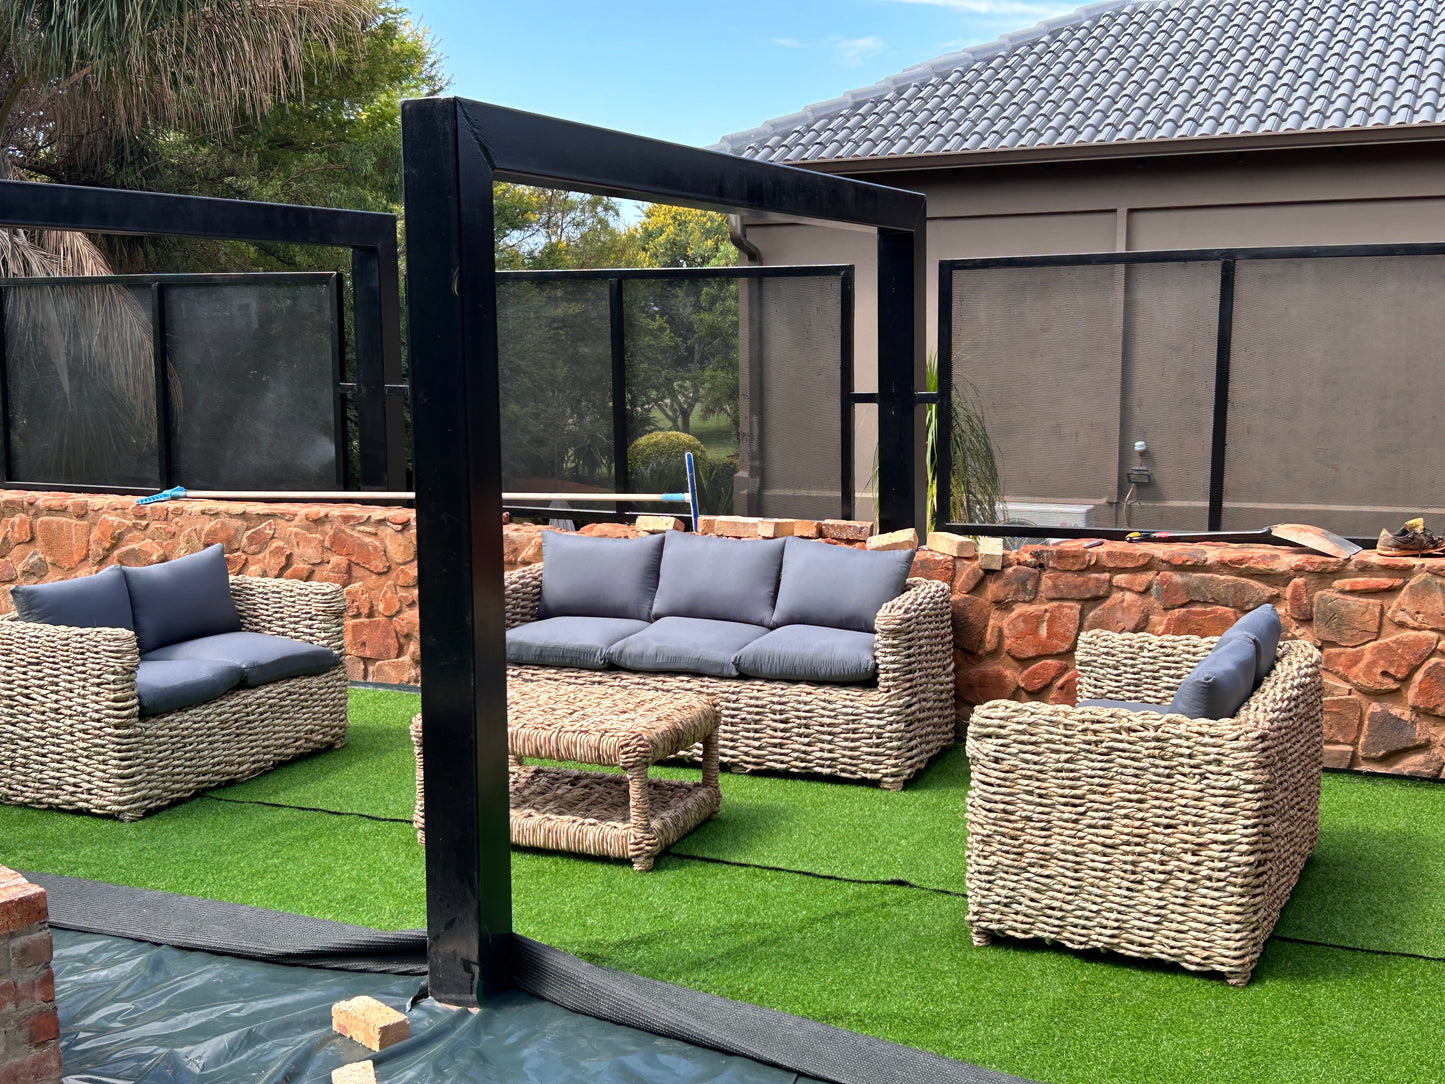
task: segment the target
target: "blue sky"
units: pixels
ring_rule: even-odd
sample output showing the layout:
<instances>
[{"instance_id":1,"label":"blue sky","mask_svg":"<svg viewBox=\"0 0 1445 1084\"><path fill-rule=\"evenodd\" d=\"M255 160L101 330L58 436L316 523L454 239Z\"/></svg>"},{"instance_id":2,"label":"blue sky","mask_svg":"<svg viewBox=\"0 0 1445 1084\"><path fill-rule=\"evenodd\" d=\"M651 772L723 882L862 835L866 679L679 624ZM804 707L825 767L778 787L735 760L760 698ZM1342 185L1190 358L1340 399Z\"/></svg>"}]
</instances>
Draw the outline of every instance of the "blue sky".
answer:
<instances>
[{"instance_id":1,"label":"blue sky","mask_svg":"<svg viewBox=\"0 0 1445 1084\"><path fill-rule=\"evenodd\" d=\"M505 3L494 0L403 0L417 21L432 29L452 81L449 93L507 106L692 145L710 145L720 137L871 83L919 62L1020 29L1078 6L1041 0L736 0L724 4L699 0L539 0Z\"/></svg>"}]
</instances>

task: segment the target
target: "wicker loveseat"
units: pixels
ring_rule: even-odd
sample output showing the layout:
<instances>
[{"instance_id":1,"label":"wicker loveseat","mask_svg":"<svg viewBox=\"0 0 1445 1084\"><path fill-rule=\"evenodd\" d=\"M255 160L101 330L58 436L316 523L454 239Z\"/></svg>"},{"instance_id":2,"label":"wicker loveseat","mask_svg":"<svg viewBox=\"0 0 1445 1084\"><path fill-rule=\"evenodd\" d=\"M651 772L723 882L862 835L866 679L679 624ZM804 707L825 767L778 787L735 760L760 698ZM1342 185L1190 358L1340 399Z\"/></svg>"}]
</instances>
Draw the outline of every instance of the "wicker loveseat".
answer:
<instances>
[{"instance_id":1,"label":"wicker loveseat","mask_svg":"<svg viewBox=\"0 0 1445 1084\"><path fill-rule=\"evenodd\" d=\"M719 737L721 763L733 771L769 770L819 774L875 782L887 789L899 789L937 753L954 742L952 637L948 585L912 578L903 592L877 612L875 647L878 680L865 684L832 684L556 666L510 666L511 681L550 681L582 686L701 693L718 698L721 714ZM506 575L506 618L509 629L537 620L544 565L534 565Z\"/></svg>"},{"instance_id":2,"label":"wicker loveseat","mask_svg":"<svg viewBox=\"0 0 1445 1084\"><path fill-rule=\"evenodd\" d=\"M236 688L215 699L179 710L141 716L137 696L138 651L136 633L121 628L80 628L23 621L6 614L0 621L0 803L87 811L130 820L212 786L247 778L307 752L343 743L347 727L347 676L340 664L323 673L289 678L250 688ZM231 576L230 589L244 631L279 635L344 652L345 597L338 585Z\"/></svg>"},{"instance_id":3,"label":"wicker loveseat","mask_svg":"<svg viewBox=\"0 0 1445 1084\"><path fill-rule=\"evenodd\" d=\"M1319 650L1304 642L1280 642L1272 669L1234 717L1216 720L1103 708L992 701L974 710L966 740L973 781L968 799L967 879L969 924L976 944L987 944L992 934L1047 939L1080 949L1098 948L1175 962L1189 969L1223 972L1232 985L1247 981L1317 837L1322 751L1322 697ZM1094 632L1082 634L1077 653L1080 697L1167 703L1173 691L1215 644L1215 639Z\"/></svg>"}]
</instances>

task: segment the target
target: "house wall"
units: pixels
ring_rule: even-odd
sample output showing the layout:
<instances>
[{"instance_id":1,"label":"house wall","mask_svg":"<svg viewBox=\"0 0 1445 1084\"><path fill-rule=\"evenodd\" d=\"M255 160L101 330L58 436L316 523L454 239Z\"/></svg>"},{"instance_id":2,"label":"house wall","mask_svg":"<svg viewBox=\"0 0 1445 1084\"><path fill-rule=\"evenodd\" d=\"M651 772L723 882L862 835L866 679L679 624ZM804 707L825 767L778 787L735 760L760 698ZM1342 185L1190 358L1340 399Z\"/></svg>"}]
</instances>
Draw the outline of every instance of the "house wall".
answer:
<instances>
[{"instance_id":1,"label":"house wall","mask_svg":"<svg viewBox=\"0 0 1445 1084\"><path fill-rule=\"evenodd\" d=\"M939 260L958 258L1194 248L1445 242L1445 144L1423 142L1397 146L1367 146L963 168L858 172L860 179L922 191L928 198L927 295L929 350L937 348ZM876 366L871 234L761 221L747 225L747 238L761 249L764 263L854 262L858 267L855 366L858 390L874 389ZM862 491L871 473L877 437L875 412L863 408L857 415L855 475ZM1168 507L1157 522L1181 529L1204 515L1198 495L1180 488L1176 501L1157 488L1150 496ZM1099 505L1094 522L1110 524L1121 495L1114 486L1078 497ZM1020 359L1020 386L1047 390L1055 383L1050 374L1032 373ZM1250 513L1261 523L1310 515L1259 509ZM1417 353L1401 328L1401 354ZM1391 350L1389 328L1377 345L1383 355Z\"/></svg>"}]
</instances>

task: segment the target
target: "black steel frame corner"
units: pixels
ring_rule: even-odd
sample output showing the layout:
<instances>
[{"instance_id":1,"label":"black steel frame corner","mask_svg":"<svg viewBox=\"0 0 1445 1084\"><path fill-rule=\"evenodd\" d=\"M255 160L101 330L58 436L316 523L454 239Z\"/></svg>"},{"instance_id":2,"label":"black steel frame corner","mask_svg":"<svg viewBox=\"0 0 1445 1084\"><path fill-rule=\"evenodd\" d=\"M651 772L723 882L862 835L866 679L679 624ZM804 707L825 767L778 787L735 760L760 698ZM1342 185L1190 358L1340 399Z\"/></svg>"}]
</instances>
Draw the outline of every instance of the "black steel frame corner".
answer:
<instances>
[{"instance_id":1,"label":"black steel frame corner","mask_svg":"<svg viewBox=\"0 0 1445 1084\"><path fill-rule=\"evenodd\" d=\"M953 393L953 337L952 314L955 271L1019 268L1086 266L1118 266L1167 263L1218 263L1220 277L1212 412L1207 531L1220 531L1225 500L1229 402L1233 342L1236 266L1241 261L1281 259L1319 259L1445 255L1445 244L1433 242L1395 244L1153 250L972 258L938 261L937 356L939 393L940 433L946 433ZM1084 528L950 522L951 488L950 440L938 441L935 505L930 511L936 529L969 534L1039 539L1052 538L1097 538L1121 540L1134 533L1134 528ZM1374 545L1374 538L1357 537L1350 540L1367 547Z\"/></svg>"},{"instance_id":2,"label":"black steel frame corner","mask_svg":"<svg viewBox=\"0 0 1445 1084\"><path fill-rule=\"evenodd\" d=\"M878 231L879 319L880 520L887 530L912 524L915 504L915 381L924 340L924 197L917 193L676 145L456 98L406 100L402 108L410 346L421 612L423 752L427 770L427 891L430 988L434 997L455 1004L475 1004L479 996L511 984L512 926L501 521L502 499L493 183L507 181L730 212L768 212L794 219L874 228Z\"/></svg>"},{"instance_id":3,"label":"black steel frame corner","mask_svg":"<svg viewBox=\"0 0 1445 1084\"><path fill-rule=\"evenodd\" d=\"M547 283L604 279L608 284L609 330L615 491L622 494L631 490L626 451L629 444L626 396L626 349L624 291L626 281L683 280L750 280L796 278L835 278L839 280L840 510L842 519L853 519L855 499L853 410L857 400L853 387L854 363L854 269L852 265L749 265L714 267L529 270L497 271L498 281L531 281ZM638 511L628 504L618 504L609 510L544 508L509 503L503 509L515 515L593 522L626 521ZM579 493L576 498L585 504L586 493Z\"/></svg>"},{"instance_id":4,"label":"black steel frame corner","mask_svg":"<svg viewBox=\"0 0 1445 1084\"><path fill-rule=\"evenodd\" d=\"M18 181L0 181L0 225L63 231L168 236L350 248L351 261L361 489L405 490L406 457L403 401L388 390L402 387L399 266L395 215L373 212Z\"/></svg>"}]
</instances>

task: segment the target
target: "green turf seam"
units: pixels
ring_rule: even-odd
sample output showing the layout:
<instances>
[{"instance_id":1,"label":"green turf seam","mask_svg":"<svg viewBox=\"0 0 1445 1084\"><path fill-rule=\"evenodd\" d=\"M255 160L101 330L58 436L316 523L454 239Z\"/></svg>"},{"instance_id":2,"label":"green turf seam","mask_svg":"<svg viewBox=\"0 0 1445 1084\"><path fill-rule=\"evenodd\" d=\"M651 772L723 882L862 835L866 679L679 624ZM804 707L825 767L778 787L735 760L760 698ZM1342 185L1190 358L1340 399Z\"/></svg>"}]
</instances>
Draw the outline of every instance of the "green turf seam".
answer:
<instances>
[{"instance_id":1,"label":"green turf seam","mask_svg":"<svg viewBox=\"0 0 1445 1084\"><path fill-rule=\"evenodd\" d=\"M213 801L231 804L246 804L281 809L319 813L335 816L349 816L379 822L412 825L413 821L409 818L394 818L348 810L336 810L319 807L303 806L292 804L259 800L224 798L208 794L200 797Z\"/></svg>"},{"instance_id":2,"label":"green turf seam","mask_svg":"<svg viewBox=\"0 0 1445 1084\"><path fill-rule=\"evenodd\" d=\"M923 885L903 879L872 879L856 878L807 870L690 854L669 849L665 852L668 856L702 862L748 869L785 873L819 879L860 885L894 887L902 887L959 898L967 898L967 893Z\"/></svg>"},{"instance_id":3,"label":"green turf seam","mask_svg":"<svg viewBox=\"0 0 1445 1084\"><path fill-rule=\"evenodd\" d=\"M1330 942L1307 939L1287 935L1271 934L1271 940L1277 940L1306 946L1323 947L1372 955L1407 958L1430 962L1445 962L1445 957L1414 953L1395 950L1373 949L1359 946L1343 945Z\"/></svg>"}]
</instances>

